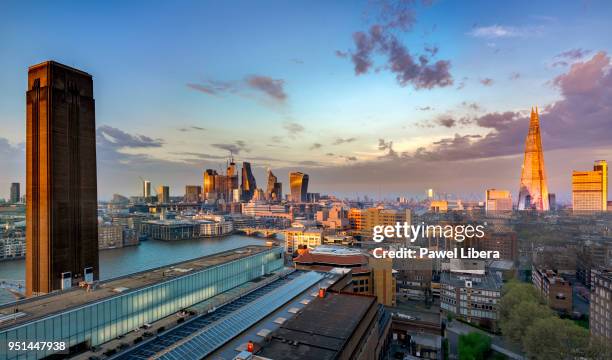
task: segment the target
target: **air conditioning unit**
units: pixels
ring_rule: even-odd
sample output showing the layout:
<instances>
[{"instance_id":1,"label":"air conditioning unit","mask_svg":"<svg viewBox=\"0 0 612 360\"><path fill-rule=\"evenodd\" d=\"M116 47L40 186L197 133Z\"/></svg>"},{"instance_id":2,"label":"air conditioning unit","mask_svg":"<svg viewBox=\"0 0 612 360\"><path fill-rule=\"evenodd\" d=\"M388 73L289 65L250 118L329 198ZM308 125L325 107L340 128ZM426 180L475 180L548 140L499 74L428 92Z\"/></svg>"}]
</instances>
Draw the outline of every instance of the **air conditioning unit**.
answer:
<instances>
[{"instance_id":1,"label":"air conditioning unit","mask_svg":"<svg viewBox=\"0 0 612 360\"><path fill-rule=\"evenodd\" d=\"M466 280L465 283L465 287L468 288L472 288L472 281L470 280Z\"/></svg>"},{"instance_id":2,"label":"air conditioning unit","mask_svg":"<svg viewBox=\"0 0 612 360\"><path fill-rule=\"evenodd\" d=\"M61 275L61 289L64 290L70 289L72 285L72 273L70 272L62 272Z\"/></svg>"},{"instance_id":3,"label":"air conditioning unit","mask_svg":"<svg viewBox=\"0 0 612 360\"><path fill-rule=\"evenodd\" d=\"M91 284L94 280L94 274L93 267L87 267L85 268L84 269L84 281Z\"/></svg>"}]
</instances>

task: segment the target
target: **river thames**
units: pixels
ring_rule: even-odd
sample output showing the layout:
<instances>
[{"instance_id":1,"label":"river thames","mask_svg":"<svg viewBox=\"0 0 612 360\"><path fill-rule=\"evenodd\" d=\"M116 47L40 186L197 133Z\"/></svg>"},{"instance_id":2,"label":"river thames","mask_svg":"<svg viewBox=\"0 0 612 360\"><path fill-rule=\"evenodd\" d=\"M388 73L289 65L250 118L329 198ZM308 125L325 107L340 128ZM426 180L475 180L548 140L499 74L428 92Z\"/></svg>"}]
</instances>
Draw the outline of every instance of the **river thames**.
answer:
<instances>
[{"instance_id":1,"label":"river thames","mask_svg":"<svg viewBox=\"0 0 612 360\"><path fill-rule=\"evenodd\" d=\"M140 246L135 246L116 249L100 250L99 254L100 260L100 279L104 280L170 264L175 263L248 245L264 245L267 239L238 235L230 235L225 237L215 238L206 238L171 242L152 240L141 242ZM0 261L0 279L25 280L25 260ZM0 303L10 302L10 295L0 288Z\"/></svg>"}]
</instances>

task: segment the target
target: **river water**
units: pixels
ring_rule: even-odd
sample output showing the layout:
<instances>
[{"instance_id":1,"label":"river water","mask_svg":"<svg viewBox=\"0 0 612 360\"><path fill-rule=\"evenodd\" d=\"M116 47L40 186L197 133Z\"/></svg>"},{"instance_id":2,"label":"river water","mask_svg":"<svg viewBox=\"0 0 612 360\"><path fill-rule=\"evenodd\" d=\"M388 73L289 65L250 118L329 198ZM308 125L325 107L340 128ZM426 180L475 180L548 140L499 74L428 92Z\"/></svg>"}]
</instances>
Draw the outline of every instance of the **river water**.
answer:
<instances>
[{"instance_id":1,"label":"river water","mask_svg":"<svg viewBox=\"0 0 612 360\"><path fill-rule=\"evenodd\" d=\"M117 249L101 250L99 254L100 260L100 279L104 280L195 258L249 245L265 245L265 239L238 235L230 235L226 237L185 240L170 242L154 240L143 241L139 246L128 247ZM0 279L25 280L25 260L0 261ZM5 294L0 290L0 303L10 301L10 294Z\"/></svg>"}]
</instances>

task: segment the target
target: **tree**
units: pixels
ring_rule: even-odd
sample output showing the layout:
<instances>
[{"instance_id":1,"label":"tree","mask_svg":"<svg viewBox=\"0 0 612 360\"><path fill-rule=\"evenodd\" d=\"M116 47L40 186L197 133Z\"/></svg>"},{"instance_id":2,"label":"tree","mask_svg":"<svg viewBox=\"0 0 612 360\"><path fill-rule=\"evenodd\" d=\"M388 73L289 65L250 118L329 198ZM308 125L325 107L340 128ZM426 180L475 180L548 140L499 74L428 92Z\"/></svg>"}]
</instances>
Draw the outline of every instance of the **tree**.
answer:
<instances>
[{"instance_id":1,"label":"tree","mask_svg":"<svg viewBox=\"0 0 612 360\"><path fill-rule=\"evenodd\" d=\"M513 308L522 302L543 303L545 302L539 293L532 284L518 282L513 280L506 284L503 289L503 295L500 301L499 305L500 323L507 321L514 312Z\"/></svg>"},{"instance_id":2,"label":"tree","mask_svg":"<svg viewBox=\"0 0 612 360\"><path fill-rule=\"evenodd\" d=\"M590 344L587 353L587 358L595 360L607 360L612 359L612 345L604 339L596 336L592 336Z\"/></svg>"},{"instance_id":3,"label":"tree","mask_svg":"<svg viewBox=\"0 0 612 360\"><path fill-rule=\"evenodd\" d=\"M464 335L460 335L459 340L459 358L462 360L485 360L485 355L489 352L491 344L491 339L490 337L479 332L473 332Z\"/></svg>"},{"instance_id":4,"label":"tree","mask_svg":"<svg viewBox=\"0 0 612 360\"><path fill-rule=\"evenodd\" d=\"M550 318L555 316L553 312L545 305L543 305L530 301L523 301L512 307L512 312L507 317L507 318L500 322L500 326L502 333L505 336L516 343L521 343L523 337L526 329L536 321L540 319Z\"/></svg>"},{"instance_id":5,"label":"tree","mask_svg":"<svg viewBox=\"0 0 612 360\"><path fill-rule=\"evenodd\" d=\"M541 360L575 359L586 356L589 346L589 334L587 330L580 327L568 320L564 320L557 317L549 317L536 320L532 325L528 327L523 338L523 347L530 359Z\"/></svg>"}]
</instances>

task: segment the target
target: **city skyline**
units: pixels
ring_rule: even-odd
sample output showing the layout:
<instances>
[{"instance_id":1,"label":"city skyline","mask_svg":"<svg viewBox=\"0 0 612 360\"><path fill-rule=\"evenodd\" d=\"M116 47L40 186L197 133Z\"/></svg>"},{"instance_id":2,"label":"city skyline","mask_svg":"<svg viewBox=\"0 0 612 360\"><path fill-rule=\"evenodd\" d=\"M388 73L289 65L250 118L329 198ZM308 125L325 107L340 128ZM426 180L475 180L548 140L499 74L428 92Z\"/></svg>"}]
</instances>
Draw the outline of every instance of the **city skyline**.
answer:
<instances>
[{"instance_id":1,"label":"city skyline","mask_svg":"<svg viewBox=\"0 0 612 360\"><path fill-rule=\"evenodd\" d=\"M64 25L34 41L34 34L49 22L55 12L43 4L32 13L32 31L19 32L18 15L28 11L22 4L9 3L0 30L3 57L0 90L0 158L6 170L0 176L0 197L7 198L11 182L25 183L24 68L49 58L89 71L96 78L99 197L108 200L113 193L140 194L139 176L177 190L199 182L203 169L218 169L231 150L239 161L251 162L254 176L263 185L267 168L272 168L282 183L289 184L288 172L301 171L310 174L312 191L340 195L422 196L427 188L466 197L474 194L481 197L486 188L509 189L517 196L524 137L527 133L530 107L539 105L549 189L563 202L571 200L571 173L611 153L608 122L612 115L605 102L612 90L606 16L610 4L603 2L561 5L517 3L511 9L485 3L457 4L442 1L427 5L382 7L366 3L287 6L279 3L269 15L247 3L225 26L217 21L230 15L230 6L194 3L171 9L160 3L148 8L144 18L170 31L168 36L151 31L151 25L134 26L132 15L141 7L126 3L116 19L93 3L71 10L75 13L99 11L82 33L76 34ZM258 26L246 15L253 13L266 26ZM115 36L103 34L108 21ZM165 19L165 13L172 13L182 21ZM128 28L134 35L118 36ZM329 33L329 42L318 41Z\"/></svg>"}]
</instances>

